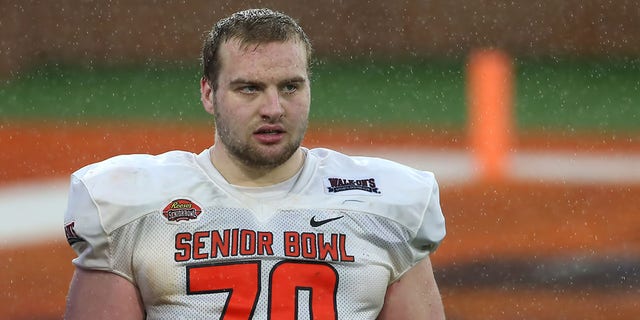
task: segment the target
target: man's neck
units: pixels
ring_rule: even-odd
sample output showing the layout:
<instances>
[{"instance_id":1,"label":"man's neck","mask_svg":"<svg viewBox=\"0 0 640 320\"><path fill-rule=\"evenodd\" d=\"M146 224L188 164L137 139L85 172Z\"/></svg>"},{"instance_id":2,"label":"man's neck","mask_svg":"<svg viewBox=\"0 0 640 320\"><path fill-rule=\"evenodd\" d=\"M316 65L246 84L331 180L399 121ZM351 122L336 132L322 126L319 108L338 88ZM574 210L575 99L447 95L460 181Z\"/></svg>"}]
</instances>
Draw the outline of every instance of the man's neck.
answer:
<instances>
[{"instance_id":1,"label":"man's neck","mask_svg":"<svg viewBox=\"0 0 640 320\"><path fill-rule=\"evenodd\" d=\"M210 159L213 165L228 182L233 185L249 187L259 187L273 185L284 181L294 176L303 166L305 159L305 152L300 148L283 164L274 168L259 168L248 166L241 162L229 156L228 152L222 150L223 147L213 145L210 150Z\"/></svg>"}]
</instances>

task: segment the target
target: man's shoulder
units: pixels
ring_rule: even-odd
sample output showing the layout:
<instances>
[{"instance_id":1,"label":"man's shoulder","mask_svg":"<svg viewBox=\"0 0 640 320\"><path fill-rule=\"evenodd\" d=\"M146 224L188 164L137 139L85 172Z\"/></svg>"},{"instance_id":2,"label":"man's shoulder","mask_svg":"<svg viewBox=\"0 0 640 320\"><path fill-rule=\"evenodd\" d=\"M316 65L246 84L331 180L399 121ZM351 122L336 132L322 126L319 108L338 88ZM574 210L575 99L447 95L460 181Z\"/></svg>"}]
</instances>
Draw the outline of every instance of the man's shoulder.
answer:
<instances>
[{"instance_id":1,"label":"man's shoulder","mask_svg":"<svg viewBox=\"0 0 640 320\"><path fill-rule=\"evenodd\" d=\"M391 180L399 180L408 182L412 181L429 184L435 183L435 178L433 173L429 171L425 171L416 169L398 162L378 157L368 156L360 156L348 155L334 150L322 148L308 150L310 155L317 158L320 163L324 171L355 175L367 175L384 176Z\"/></svg>"},{"instance_id":2,"label":"man's shoulder","mask_svg":"<svg viewBox=\"0 0 640 320\"><path fill-rule=\"evenodd\" d=\"M106 229L110 230L146 213L156 209L176 195L186 193L193 186L198 184L202 180L201 170L196 161L196 155L191 153L179 151L172 151L158 155L137 154L116 156L87 166L75 172L72 176L70 203L84 203L88 207L95 206L100 215ZM81 212L70 212L74 215L85 214Z\"/></svg>"},{"instance_id":3,"label":"man's shoulder","mask_svg":"<svg viewBox=\"0 0 640 320\"><path fill-rule=\"evenodd\" d=\"M84 167L73 174L73 179L81 181L91 195L96 200L100 199L109 202L133 203L136 198L154 198L188 185L195 184L200 177L201 168L197 165L196 154L180 151L172 151L159 155L137 154L116 156ZM190 184L190 180L195 181Z\"/></svg>"},{"instance_id":4,"label":"man's shoulder","mask_svg":"<svg viewBox=\"0 0 640 320\"><path fill-rule=\"evenodd\" d=\"M323 186L323 205L335 204L353 210L374 214L396 222L410 230L412 235L417 235L421 226L425 223L440 226L439 218L443 216L439 207L438 190L438 185L433 172L419 170L400 163L377 157L357 156L350 156L327 149L314 149L309 151L310 156L317 158L319 163L316 167L315 176L316 184L321 179ZM440 228L433 237L428 231L430 239L439 238ZM310 188L316 195L318 188Z\"/></svg>"},{"instance_id":5,"label":"man's shoulder","mask_svg":"<svg viewBox=\"0 0 640 320\"><path fill-rule=\"evenodd\" d=\"M73 173L75 177L83 181L100 180L105 178L114 179L124 179L142 175L156 175L164 173L172 167L176 167L189 166L195 164L195 154L183 151L171 151L159 155L143 154L136 154L118 155L86 166Z\"/></svg>"}]
</instances>

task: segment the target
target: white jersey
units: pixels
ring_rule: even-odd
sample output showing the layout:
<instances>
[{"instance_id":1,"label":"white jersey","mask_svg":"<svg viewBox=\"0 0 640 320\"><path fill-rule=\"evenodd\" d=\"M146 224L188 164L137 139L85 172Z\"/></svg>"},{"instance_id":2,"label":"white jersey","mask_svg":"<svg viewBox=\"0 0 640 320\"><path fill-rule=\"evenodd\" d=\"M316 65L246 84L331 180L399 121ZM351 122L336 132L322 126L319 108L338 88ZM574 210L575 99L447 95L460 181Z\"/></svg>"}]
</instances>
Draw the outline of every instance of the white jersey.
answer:
<instances>
[{"instance_id":1,"label":"white jersey","mask_svg":"<svg viewBox=\"0 0 640 320\"><path fill-rule=\"evenodd\" d=\"M65 218L65 232L69 242L79 256L72 261L79 268L112 272L134 283L140 291L148 319L375 319L382 306L387 287L436 248L445 235L444 219L441 211L437 184L432 173L420 171L386 160L367 157L352 157L326 149L304 149L308 157L289 194L269 199L254 198L228 184L211 163L208 149L199 154L175 151L159 155L133 155L119 156L83 168L72 175L68 209Z\"/></svg>"}]
</instances>

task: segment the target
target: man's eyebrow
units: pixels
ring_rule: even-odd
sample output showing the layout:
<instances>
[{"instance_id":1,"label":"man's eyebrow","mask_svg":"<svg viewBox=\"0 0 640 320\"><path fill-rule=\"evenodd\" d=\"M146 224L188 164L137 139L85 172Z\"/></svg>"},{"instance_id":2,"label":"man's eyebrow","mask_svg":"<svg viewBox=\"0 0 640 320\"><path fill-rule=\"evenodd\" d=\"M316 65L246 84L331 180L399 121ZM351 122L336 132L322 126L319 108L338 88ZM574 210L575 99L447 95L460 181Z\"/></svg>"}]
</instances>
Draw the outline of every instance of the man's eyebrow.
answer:
<instances>
[{"instance_id":1,"label":"man's eyebrow","mask_svg":"<svg viewBox=\"0 0 640 320\"><path fill-rule=\"evenodd\" d=\"M231 85L248 85L246 84L253 85L262 85L262 83L258 81L255 81L242 78L238 78L231 81L230 82Z\"/></svg>"},{"instance_id":2,"label":"man's eyebrow","mask_svg":"<svg viewBox=\"0 0 640 320\"><path fill-rule=\"evenodd\" d=\"M301 76L298 76L291 78L281 81L281 84L296 83L302 83L306 82L306 78L305 78Z\"/></svg>"},{"instance_id":3,"label":"man's eyebrow","mask_svg":"<svg viewBox=\"0 0 640 320\"><path fill-rule=\"evenodd\" d=\"M229 82L230 85L247 85L266 86L263 82L242 78L238 78ZM303 83L307 81L308 80L304 77L300 76L297 76L290 78L280 81L279 84L280 85L288 84L293 83Z\"/></svg>"}]
</instances>

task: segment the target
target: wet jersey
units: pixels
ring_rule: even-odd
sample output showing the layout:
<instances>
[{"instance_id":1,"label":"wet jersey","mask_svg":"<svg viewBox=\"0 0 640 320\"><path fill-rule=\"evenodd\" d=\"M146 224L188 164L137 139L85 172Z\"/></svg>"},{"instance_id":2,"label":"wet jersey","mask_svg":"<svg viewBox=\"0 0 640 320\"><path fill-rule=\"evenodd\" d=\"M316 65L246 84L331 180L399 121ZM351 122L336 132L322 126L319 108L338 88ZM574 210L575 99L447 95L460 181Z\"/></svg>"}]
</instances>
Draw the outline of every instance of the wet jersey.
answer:
<instances>
[{"instance_id":1,"label":"wet jersey","mask_svg":"<svg viewBox=\"0 0 640 320\"><path fill-rule=\"evenodd\" d=\"M384 159L348 156L328 149L305 149L306 159L289 192L271 198L255 198L228 184L211 163L208 149L199 154L175 151L159 155L132 155L118 156L83 168L72 174L68 208L65 217L65 232L69 242L78 255L72 262L79 268L112 272L129 280L139 289L148 319L375 319L382 306L387 287L436 248L445 235L444 221L439 202L438 186L432 173L416 170Z\"/></svg>"}]
</instances>

